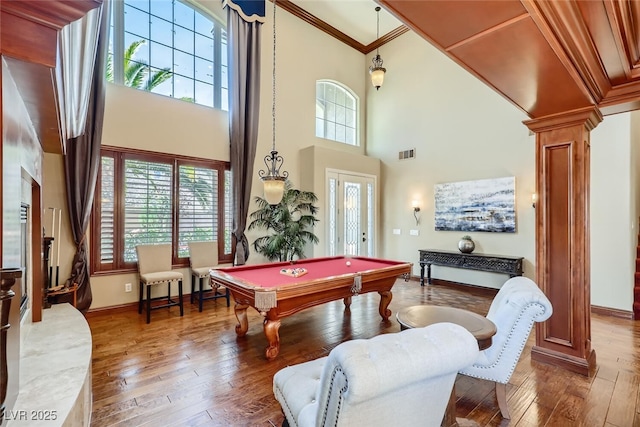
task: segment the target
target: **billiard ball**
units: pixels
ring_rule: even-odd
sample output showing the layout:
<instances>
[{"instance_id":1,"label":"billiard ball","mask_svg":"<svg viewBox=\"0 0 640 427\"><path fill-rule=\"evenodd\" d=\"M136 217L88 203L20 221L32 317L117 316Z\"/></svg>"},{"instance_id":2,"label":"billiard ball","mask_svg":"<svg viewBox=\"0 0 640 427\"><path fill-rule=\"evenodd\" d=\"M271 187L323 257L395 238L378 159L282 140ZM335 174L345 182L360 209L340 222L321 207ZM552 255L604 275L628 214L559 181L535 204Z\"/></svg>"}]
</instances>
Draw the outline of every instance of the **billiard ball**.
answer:
<instances>
[{"instance_id":1,"label":"billiard ball","mask_svg":"<svg viewBox=\"0 0 640 427\"><path fill-rule=\"evenodd\" d=\"M346 261L346 266L350 266L351 264L351 262L350 261Z\"/></svg>"}]
</instances>

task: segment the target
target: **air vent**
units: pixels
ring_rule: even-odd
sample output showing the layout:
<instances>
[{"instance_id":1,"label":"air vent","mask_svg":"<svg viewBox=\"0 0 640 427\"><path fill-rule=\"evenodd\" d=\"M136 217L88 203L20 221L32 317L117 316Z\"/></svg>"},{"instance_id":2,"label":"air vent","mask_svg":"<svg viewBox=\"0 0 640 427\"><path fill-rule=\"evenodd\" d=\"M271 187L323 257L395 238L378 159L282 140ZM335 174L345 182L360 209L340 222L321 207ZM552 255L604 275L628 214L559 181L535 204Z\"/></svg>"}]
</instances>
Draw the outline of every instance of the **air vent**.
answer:
<instances>
[{"instance_id":1,"label":"air vent","mask_svg":"<svg viewBox=\"0 0 640 427\"><path fill-rule=\"evenodd\" d=\"M409 149L402 151L399 152L399 160L404 160L408 159L415 158L415 148L411 148L413 149Z\"/></svg>"}]
</instances>

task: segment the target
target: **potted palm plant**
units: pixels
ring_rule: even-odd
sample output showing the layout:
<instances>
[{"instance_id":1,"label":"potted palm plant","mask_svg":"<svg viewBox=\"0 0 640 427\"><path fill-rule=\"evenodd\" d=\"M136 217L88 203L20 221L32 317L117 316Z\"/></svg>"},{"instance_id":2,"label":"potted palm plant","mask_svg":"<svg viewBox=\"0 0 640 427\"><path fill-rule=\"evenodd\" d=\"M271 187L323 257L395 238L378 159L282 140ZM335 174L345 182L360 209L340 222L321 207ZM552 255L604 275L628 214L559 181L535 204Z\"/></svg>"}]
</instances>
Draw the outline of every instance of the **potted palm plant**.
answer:
<instances>
[{"instance_id":1,"label":"potted palm plant","mask_svg":"<svg viewBox=\"0 0 640 427\"><path fill-rule=\"evenodd\" d=\"M251 222L247 229L263 229L267 231L266 235L256 239L253 244L255 250L270 260L287 261L304 258L304 248L307 243L318 243L318 238L311 230L319 220L315 216L318 210L314 204L317 200L317 196L312 192L296 190L287 180L283 197L280 203L276 205L270 205L264 198L259 196L254 199L258 209L250 214Z\"/></svg>"}]
</instances>

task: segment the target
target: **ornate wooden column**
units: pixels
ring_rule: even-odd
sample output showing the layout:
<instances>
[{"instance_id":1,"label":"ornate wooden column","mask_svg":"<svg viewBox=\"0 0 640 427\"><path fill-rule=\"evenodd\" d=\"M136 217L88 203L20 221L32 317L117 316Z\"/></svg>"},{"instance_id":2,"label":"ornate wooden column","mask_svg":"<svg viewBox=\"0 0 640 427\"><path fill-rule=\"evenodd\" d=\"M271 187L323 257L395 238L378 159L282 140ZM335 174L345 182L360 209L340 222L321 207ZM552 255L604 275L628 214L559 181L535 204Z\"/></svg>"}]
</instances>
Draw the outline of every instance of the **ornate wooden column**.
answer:
<instances>
[{"instance_id":1,"label":"ornate wooden column","mask_svg":"<svg viewBox=\"0 0 640 427\"><path fill-rule=\"evenodd\" d=\"M553 304L553 314L550 319L536 326L536 344L532 351L532 359L552 364L586 375L593 373L596 363L595 351L591 348L590 323L590 234L589 209L590 177L590 132L603 119L597 107L587 108L524 122L536 135L536 165L538 201L536 205L536 274L538 284Z\"/></svg>"}]
</instances>

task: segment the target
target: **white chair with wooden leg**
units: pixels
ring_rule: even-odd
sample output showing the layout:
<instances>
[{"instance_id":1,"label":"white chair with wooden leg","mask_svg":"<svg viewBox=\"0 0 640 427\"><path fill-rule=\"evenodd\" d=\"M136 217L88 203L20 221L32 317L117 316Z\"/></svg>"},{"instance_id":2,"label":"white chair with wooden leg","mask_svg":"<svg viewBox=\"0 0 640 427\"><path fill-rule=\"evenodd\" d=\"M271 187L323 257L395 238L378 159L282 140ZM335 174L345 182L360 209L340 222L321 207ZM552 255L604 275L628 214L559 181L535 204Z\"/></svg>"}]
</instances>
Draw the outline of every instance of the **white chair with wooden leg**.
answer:
<instances>
[{"instance_id":1,"label":"white chair with wooden leg","mask_svg":"<svg viewBox=\"0 0 640 427\"><path fill-rule=\"evenodd\" d=\"M230 294L228 289L220 285L211 283L209 271L218 265L218 243L215 241L205 241L201 242L189 242L189 252L191 272L191 303L193 304L196 298L198 301L199 311L202 312L203 308L203 301L212 299L225 298L227 307L230 307ZM203 289L205 280L211 285L211 289ZM198 289L196 293L196 280L198 283Z\"/></svg>"},{"instance_id":2,"label":"white chair with wooden leg","mask_svg":"<svg viewBox=\"0 0 640 427\"><path fill-rule=\"evenodd\" d=\"M183 277L182 273L172 270L172 257L170 244L161 244L159 245L137 245L136 250L138 259L139 283L139 313L142 313L143 307L143 298L146 289L146 323L150 323L150 315L152 310L175 306L179 306L180 312L180 316L183 316L182 287ZM156 285L167 283L167 295L151 298L151 289ZM177 300L171 299L171 284L175 282L178 284L178 296ZM152 301L167 300L164 304L156 305L152 305Z\"/></svg>"},{"instance_id":3,"label":"white chair with wooden leg","mask_svg":"<svg viewBox=\"0 0 640 427\"><path fill-rule=\"evenodd\" d=\"M492 345L481 353L474 364L461 370L460 374L495 382L495 389L497 401L503 418L510 419L506 396L506 386L512 375L531 332L534 322L541 322L547 320L552 314L552 306L549 300L533 281L525 277L515 277L508 280L499 291L492 302L486 317L497 326L497 332L492 339Z\"/></svg>"},{"instance_id":4,"label":"white chair with wooden leg","mask_svg":"<svg viewBox=\"0 0 640 427\"><path fill-rule=\"evenodd\" d=\"M477 341L470 332L461 326L450 323L438 323L426 327L379 335L369 339L360 339L343 342L330 351L328 356L281 369L273 377L273 387L275 398L280 404L285 416L282 426L299 427L356 426L379 427L395 426L410 427L440 427L458 370L474 361L479 353Z\"/></svg>"}]
</instances>

